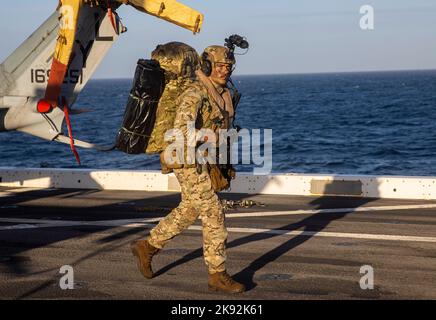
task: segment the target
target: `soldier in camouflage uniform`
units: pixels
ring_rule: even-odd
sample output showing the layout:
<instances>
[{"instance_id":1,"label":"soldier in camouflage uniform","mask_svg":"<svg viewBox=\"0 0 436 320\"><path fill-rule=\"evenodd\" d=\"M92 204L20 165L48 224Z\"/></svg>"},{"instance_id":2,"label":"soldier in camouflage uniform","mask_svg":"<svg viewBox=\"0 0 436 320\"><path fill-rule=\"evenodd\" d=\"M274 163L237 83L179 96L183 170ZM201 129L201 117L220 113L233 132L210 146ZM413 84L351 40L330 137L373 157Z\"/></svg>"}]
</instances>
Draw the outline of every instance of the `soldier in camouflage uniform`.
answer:
<instances>
[{"instance_id":1,"label":"soldier in camouflage uniform","mask_svg":"<svg viewBox=\"0 0 436 320\"><path fill-rule=\"evenodd\" d=\"M181 187L182 202L152 230L149 237L145 240L133 242L131 246L132 251L138 259L138 266L142 274L147 278L153 278L151 262L153 256L166 245L169 241L195 222L198 217L202 220L203 228L203 247L204 257L209 273L208 285L211 290L218 290L231 293L239 293L245 291L245 287L231 278L226 271L226 247L227 231L224 224L225 218L221 204L212 184L210 173L203 164L200 168L198 164L190 165L185 162L181 167L176 165L173 169ZM175 129L179 129L187 140L188 122L194 122L196 129L212 129L216 134L218 140L218 129L229 129L234 112L230 93L226 86L235 63L234 57L229 57L227 48L219 46L212 46L205 49L203 56L203 66L208 64L208 68L203 68L206 74L201 69L196 72L198 81L191 84L179 98L174 126Z\"/></svg>"}]
</instances>

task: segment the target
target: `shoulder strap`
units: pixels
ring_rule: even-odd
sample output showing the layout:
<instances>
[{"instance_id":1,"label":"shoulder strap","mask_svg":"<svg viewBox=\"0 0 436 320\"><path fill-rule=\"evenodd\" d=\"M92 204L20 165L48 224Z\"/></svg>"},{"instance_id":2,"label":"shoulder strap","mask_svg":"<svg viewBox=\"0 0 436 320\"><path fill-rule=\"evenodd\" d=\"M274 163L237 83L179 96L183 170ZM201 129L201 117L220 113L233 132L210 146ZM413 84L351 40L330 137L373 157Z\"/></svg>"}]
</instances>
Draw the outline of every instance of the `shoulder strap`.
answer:
<instances>
[{"instance_id":1,"label":"shoulder strap","mask_svg":"<svg viewBox=\"0 0 436 320\"><path fill-rule=\"evenodd\" d=\"M222 111L224 110L228 112L229 118L234 118L234 111L232 98L229 89L225 88L223 96L220 95L215 87L210 80L201 70L196 70L196 74L199 80L206 88L210 96L216 103Z\"/></svg>"},{"instance_id":2,"label":"shoulder strap","mask_svg":"<svg viewBox=\"0 0 436 320\"><path fill-rule=\"evenodd\" d=\"M196 74L199 80L206 88L210 96L217 104L221 109L225 110L225 102L214 86L211 81L201 70L196 70Z\"/></svg>"}]
</instances>

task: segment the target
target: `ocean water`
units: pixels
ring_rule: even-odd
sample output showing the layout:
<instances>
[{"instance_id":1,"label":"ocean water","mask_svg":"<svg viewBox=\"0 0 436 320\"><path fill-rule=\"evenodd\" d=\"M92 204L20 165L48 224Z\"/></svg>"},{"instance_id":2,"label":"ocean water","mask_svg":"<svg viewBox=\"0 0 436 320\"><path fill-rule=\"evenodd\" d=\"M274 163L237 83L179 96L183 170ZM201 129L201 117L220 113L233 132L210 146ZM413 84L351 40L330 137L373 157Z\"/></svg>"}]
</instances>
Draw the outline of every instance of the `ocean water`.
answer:
<instances>
[{"instance_id":1,"label":"ocean water","mask_svg":"<svg viewBox=\"0 0 436 320\"><path fill-rule=\"evenodd\" d=\"M235 76L234 80L243 95L237 114L237 124L246 129L273 129L272 172L396 175L436 176L436 71L411 71L407 72L382 72L296 75ZM112 145L121 123L131 83L130 79L96 80L90 81L75 104L75 108L92 109L89 113L76 115L71 118L75 138L103 145ZM1 166L68 168L79 168L68 145L45 141L16 132L1 132L0 137L0 152ZM82 168L129 169L159 169L158 156L142 155L128 155L118 151L105 152L85 149L78 149L82 162ZM254 165L238 165L238 171L252 171Z\"/></svg>"}]
</instances>

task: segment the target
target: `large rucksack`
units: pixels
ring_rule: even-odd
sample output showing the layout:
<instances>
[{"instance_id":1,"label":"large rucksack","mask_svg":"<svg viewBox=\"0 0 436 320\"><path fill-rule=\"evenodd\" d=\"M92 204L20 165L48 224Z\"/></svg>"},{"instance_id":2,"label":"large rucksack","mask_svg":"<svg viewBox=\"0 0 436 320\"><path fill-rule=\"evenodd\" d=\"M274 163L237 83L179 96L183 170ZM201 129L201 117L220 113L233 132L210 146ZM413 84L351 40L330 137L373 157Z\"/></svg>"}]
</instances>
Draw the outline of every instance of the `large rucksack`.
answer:
<instances>
[{"instance_id":1,"label":"large rucksack","mask_svg":"<svg viewBox=\"0 0 436 320\"><path fill-rule=\"evenodd\" d=\"M147 147L155 123L157 107L165 86L164 70L160 67L158 62L153 60L142 60L141 58L138 62L131 91L129 96L124 114L123 124L117 135L116 142L116 148L119 150L129 154L142 154Z\"/></svg>"},{"instance_id":2,"label":"large rucksack","mask_svg":"<svg viewBox=\"0 0 436 320\"><path fill-rule=\"evenodd\" d=\"M176 102L178 97L195 78L195 70L200 66L200 59L195 49L183 43L177 41L158 46L152 53L152 60L139 60L135 73L133 84L126 107L122 128L118 132L116 145L117 149L130 154L148 153L153 154L162 152L166 146L164 139L165 132L173 128L177 106Z\"/></svg>"},{"instance_id":3,"label":"large rucksack","mask_svg":"<svg viewBox=\"0 0 436 320\"><path fill-rule=\"evenodd\" d=\"M147 154L153 154L160 153L165 150L167 144L164 140L165 133L169 130L173 128L177 109L177 102L178 98L195 79L195 72L200 66L200 61L199 56L195 49L183 43L177 42L171 42L164 45L160 45L152 52L152 59L156 60L165 71L165 79L166 83L164 91L160 99L158 104L155 123L146 151Z\"/></svg>"}]
</instances>

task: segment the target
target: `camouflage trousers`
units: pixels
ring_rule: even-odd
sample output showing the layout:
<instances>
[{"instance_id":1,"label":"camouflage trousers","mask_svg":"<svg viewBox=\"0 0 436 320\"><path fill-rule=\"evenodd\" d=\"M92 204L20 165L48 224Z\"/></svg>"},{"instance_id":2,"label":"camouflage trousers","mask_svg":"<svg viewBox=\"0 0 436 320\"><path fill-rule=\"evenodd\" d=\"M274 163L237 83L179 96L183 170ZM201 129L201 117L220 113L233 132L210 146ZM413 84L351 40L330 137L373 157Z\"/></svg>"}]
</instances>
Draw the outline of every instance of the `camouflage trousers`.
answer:
<instances>
[{"instance_id":1,"label":"camouflage trousers","mask_svg":"<svg viewBox=\"0 0 436 320\"><path fill-rule=\"evenodd\" d=\"M195 222L198 217L202 220L203 230L203 249L204 259L210 273L221 272L225 270L226 253L225 248L227 237L227 231L224 224L225 218L222 207L217 195L213 189L210 178L207 172L197 173L196 168L185 168L181 169L175 169L174 172L180 184L182 200L178 207L171 211L155 228L151 230L148 240L150 244L157 248L162 249L169 241Z\"/></svg>"}]
</instances>

